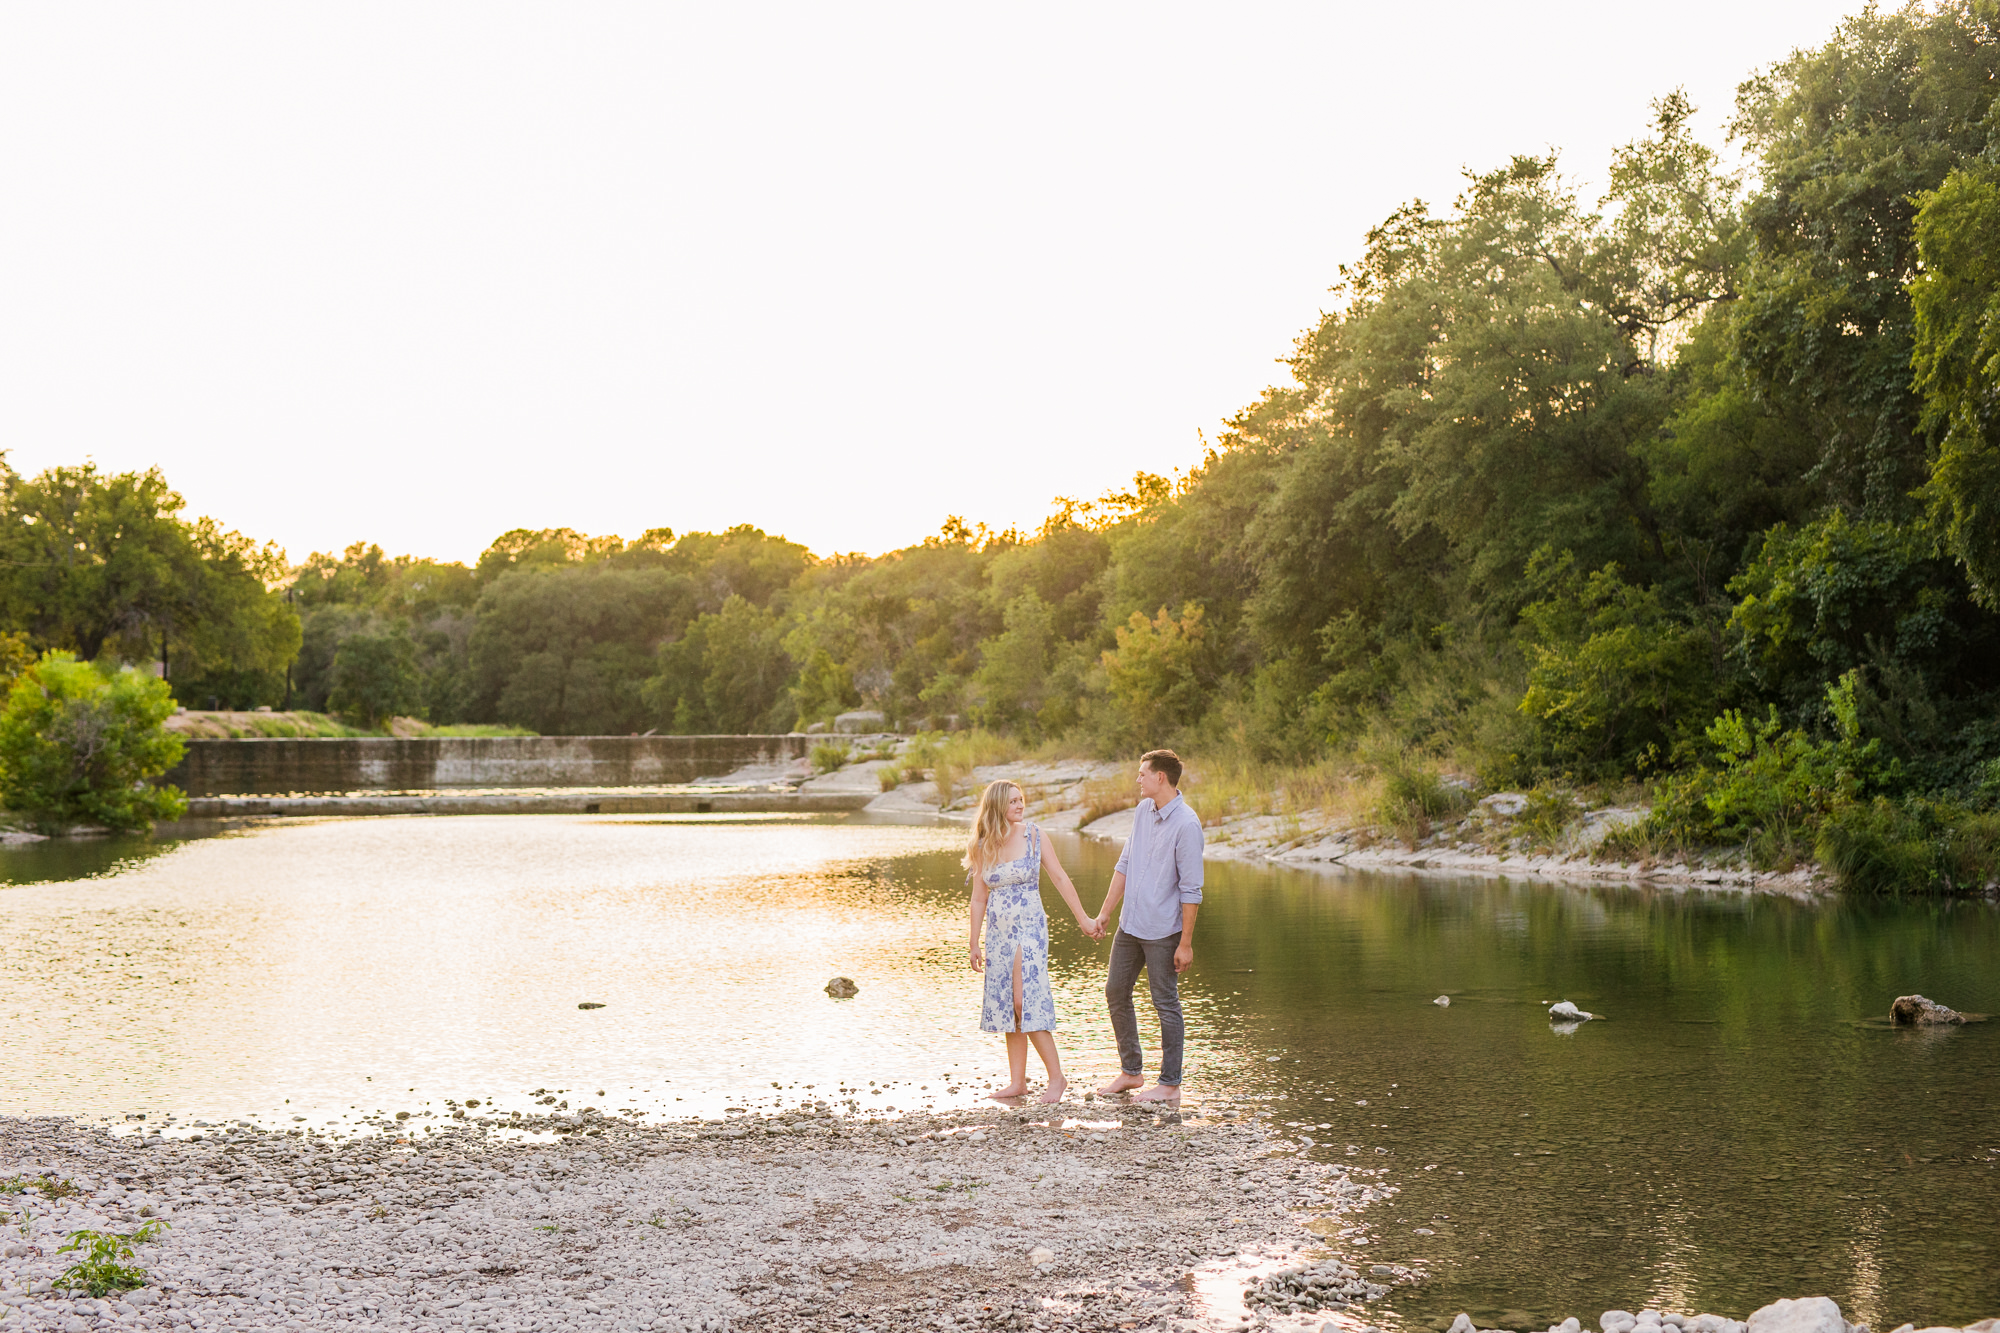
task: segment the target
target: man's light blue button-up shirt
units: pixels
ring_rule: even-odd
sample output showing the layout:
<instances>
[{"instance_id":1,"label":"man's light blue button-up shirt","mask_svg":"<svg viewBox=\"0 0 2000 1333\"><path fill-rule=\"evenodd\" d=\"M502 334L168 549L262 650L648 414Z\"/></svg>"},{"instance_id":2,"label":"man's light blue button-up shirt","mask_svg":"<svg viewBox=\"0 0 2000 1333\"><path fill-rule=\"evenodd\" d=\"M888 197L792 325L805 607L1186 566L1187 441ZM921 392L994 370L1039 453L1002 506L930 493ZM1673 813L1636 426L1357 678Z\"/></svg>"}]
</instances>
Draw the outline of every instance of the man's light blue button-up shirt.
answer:
<instances>
[{"instance_id":1,"label":"man's light blue button-up shirt","mask_svg":"<svg viewBox=\"0 0 2000 1333\"><path fill-rule=\"evenodd\" d=\"M1199 820L1179 794L1158 810L1150 798L1142 800L1136 810L1133 830L1115 867L1127 877L1118 925L1127 935L1143 940L1165 939L1182 931L1182 904L1202 902L1204 840Z\"/></svg>"}]
</instances>

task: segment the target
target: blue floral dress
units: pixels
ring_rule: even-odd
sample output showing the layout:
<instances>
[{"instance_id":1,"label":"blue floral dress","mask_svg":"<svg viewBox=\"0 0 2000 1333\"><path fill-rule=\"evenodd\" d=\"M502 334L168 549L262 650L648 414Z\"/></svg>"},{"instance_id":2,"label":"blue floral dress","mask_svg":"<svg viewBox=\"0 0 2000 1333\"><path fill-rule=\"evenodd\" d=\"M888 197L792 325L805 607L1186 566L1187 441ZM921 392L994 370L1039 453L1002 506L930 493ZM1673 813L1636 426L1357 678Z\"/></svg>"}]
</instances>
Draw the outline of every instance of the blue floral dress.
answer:
<instances>
[{"instance_id":1,"label":"blue floral dress","mask_svg":"<svg viewBox=\"0 0 2000 1333\"><path fill-rule=\"evenodd\" d=\"M1051 1031L1057 1028L1048 971L1048 921L1040 898L1040 830L1031 824L1023 826L1029 850L1023 857L995 866L985 875L989 893L984 928L985 969L981 1031L1015 1032L1012 980L1016 955L1021 959L1022 1013L1019 1031Z\"/></svg>"}]
</instances>

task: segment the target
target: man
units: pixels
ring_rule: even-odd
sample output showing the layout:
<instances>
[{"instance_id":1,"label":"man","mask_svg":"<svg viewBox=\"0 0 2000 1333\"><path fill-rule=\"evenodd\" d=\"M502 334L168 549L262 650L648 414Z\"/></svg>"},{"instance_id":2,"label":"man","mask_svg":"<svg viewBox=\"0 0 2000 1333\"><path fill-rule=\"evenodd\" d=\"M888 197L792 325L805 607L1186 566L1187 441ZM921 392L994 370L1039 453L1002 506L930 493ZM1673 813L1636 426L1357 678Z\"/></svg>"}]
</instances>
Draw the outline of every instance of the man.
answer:
<instances>
[{"instance_id":1,"label":"man","mask_svg":"<svg viewBox=\"0 0 2000 1333\"><path fill-rule=\"evenodd\" d=\"M1139 801L1131 834L1115 868L1107 898L1093 924L1100 939L1112 912L1124 903L1114 941L1105 992L1123 1071L1098 1091L1107 1095L1139 1089L1134 1100L1176 1102L1180 1095L1185 1027L1178 993L1178 976L1192 963L1192 936L1202 894L1204 841L1199 821L1178 792L1184 764L1172 750L1153 750L1141 757L1138 773ZM1147 1089L1132 992L1142 965L1148 975L1152 1002L1159 1018L1163 1049L1157 1084Z\"/></svg>"}]
</instances>

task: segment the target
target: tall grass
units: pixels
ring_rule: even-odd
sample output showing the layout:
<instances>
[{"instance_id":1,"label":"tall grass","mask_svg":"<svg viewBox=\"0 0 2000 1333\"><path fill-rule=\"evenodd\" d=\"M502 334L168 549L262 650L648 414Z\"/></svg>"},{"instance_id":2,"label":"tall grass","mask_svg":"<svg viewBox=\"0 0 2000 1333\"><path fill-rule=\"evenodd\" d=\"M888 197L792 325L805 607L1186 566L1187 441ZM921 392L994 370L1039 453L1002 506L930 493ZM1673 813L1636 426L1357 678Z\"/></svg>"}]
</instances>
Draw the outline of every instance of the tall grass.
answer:
<instances>
[{"instance_id":1,"label":"tall grass","mask_svg":"<svg viewBox=\"0 0 2000 1333\"><path fill-rule=\"evenodd\" d=\"M1016 738L983 729L943 734L930 749L928 766L939 794L939 804L943 806L968 793L975 781L974 770L979 767L1015 762L1027 756L1027 748Z\"/></svg>"},{"instance_id":2,"label":"tall grass","mask_svg":"<svg viewBox=\"0 0 2000 1333\"><path fill-rule=\"evenodd\" d=\"M1247 815L1270 814L1297 818L1309 815L1325 820L1353 823L1363 822L1379 798L1380 776L1330 758L1303 765L1261 761L1245 754L1227 752L1189 762L1181 784L1189 802L1206 826Z\"/></svg>"}]
</instances>

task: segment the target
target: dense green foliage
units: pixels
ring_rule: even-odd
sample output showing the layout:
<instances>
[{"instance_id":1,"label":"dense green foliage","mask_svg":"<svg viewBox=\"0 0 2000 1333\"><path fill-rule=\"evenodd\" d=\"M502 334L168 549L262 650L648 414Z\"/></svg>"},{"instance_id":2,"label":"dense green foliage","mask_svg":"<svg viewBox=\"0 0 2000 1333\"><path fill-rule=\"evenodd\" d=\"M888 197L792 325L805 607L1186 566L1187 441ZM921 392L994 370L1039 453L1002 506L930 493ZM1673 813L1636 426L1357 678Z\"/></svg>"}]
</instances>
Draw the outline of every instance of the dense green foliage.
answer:
<instances>
[{"instance_id":1,"label":"dense green foliage","mask_svg":"<svg viewBox=\"0 0 2000 1333\"><path fill-rule=\"evenodd\" d=\"M190 523L178 517L184 503L157 470L106 476L91 465L51 469L28 480L0 461L0 625L25 634L33 650L69 650L81 658L159 663L183 700L237 707L279 703L284 693L284 673L300 645L298 619L272 587L286 576L283 553L226 530L205 518Z\"/></svg>"},{"instance_id":2,"label":"dense green foliage","mask_svg":"<svg viewBox=\"0 0 2000 1333\"><path fill-rule=\"evenodd\" d=\"M87 823L120 830L147 828L154 819L175 818L186 806L180 791L154 782L180 759L183 743L160 726L175 706L167 684L149 673L135 669L106 670L53 651L15 677L0 713L0 802L49 829Z\"/></svg>"},{"instance_id":3,"label":"dense green foliage","mask_svg":"<svg viewBox=\"0 0 2000 1333\"><path fill-rule=\"evenodd\" d=\"M33 646L124 654L164 633L207 680L273 669L300 633L287 702L375 721L392 713L561 733L750 731L796 727L867 705L909 728L945 718L1112 751L1162 743L1286 764L1347 757L1387 774L1454 769L1484 785L1658 784L1657 842L1745 846L1767 863L1924 841L1908 829L1967 827L2000 798L2000 9L1983 0L1862 14L1741 86L1731 133L1750 159L1740 172L1692 134L1687 100L1666 96L1646 133L1614 155L1602 199L1581 199L1552 156L1524 156L1476 175L1448 210L1412 201L1371 231L1326 314L1293 345L1287 379L1238 412L1199 467L1090 501L1062 498L1040 531L994 533L952 517L934 539L878 558L822 557L747 525L719 534L650 531L631 542L561 529L504 533L471 568L351 547L298 568L281 611L247 542L176 522L164 481L74 471L8 483L15 554L4 603ZM1981 840L1942 836L1926 884L1977 879Z\"/></svg>"}]
</instances>

